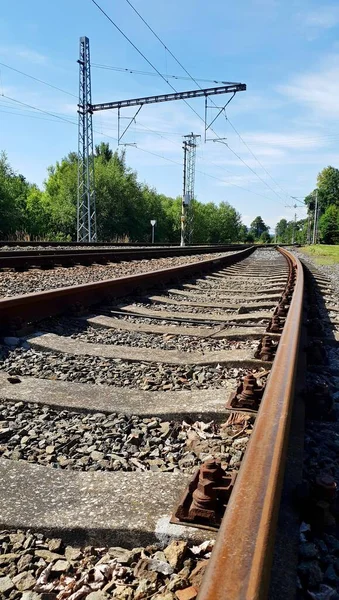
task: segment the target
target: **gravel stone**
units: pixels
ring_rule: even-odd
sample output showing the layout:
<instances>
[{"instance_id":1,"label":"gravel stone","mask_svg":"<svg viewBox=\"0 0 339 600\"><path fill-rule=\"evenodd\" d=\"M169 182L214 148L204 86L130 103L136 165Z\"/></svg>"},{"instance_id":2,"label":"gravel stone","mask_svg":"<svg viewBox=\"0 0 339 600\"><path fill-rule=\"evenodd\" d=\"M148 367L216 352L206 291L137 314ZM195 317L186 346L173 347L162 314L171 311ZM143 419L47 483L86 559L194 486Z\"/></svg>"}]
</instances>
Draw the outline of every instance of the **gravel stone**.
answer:
<instances>
[{"instance_id":1,"label":"gravel stone","mask_svg":"<svg viewBox=\"0 0 339 600\"><path fill-rule=\"evenodd\" d=\"M74 319L74 320L64 318L43 323L39 325L42 331L49 333L54 333L60 335L66 335L78 340L98 344L108 344L128 346L132 348L138 347L167 350L174 350L182 352L211 351L225 350L250 349L256 350L261 336L259 334L257 340L241 340L204 338L191 336L175 335L171 332L166 335L127 331L122 329L113 329L88 326L82 321Z\"/></svg>"},{"instance_id":2,"label":"gravel stone","mask_svg":"<svg viewBox=\"0 0 339 600\"><path fill-rule=\"evenodd\" d=\"M120 359L111 359L93 356L75 356L65 353L59 353L46 351L42 352L31 349L17 348L13 351L9 350L3 352L4 359L0 363L0 368L4 370L11 376L33 376L37 378L68 381L73 381L81 383L91 383L99 385L113 385L121 387L128 387L154 391L165 390L221 388L226 386L229 382L235 385L240 378L249 373L250 369L236 368L228 368L221 365L212 366L208 365L172 365L164 363L126 363Z\"/></svg>"},{"instance_id":3,"label":"gravel stone","mask_svg":"<svg viewBox=\"0 0 339 600\"><path fill-rule=\"evenodd\" d=\"M235 252L217 252L197 255L172 257L152 259L125 261L103 265L94 264L89 266L57 267L51 270L47 270L31 269L23 272L13 271L2 272L0 286L0 297L6 297L74 285L76 285L141 273L186 264L233 254Z\"/></svg>"},{"instance_id":4,"label":"gravel stone","mask_svg":"<svg viewBox=\"0 0 339 600\"><path fill-rule=\"evenodd\" d=\"M17 532L25 537L20 546L21 553L28 542L32 550L32 559L29 571L20 572L15 557L1 567L0 586L1 598L28 600L55 600L60 593L60 599L76 593L81 589L83 593L80 597L88 600L101 600L111 598L129 600L141 600L149 597L165 600L178 600L176 590L190 590L193 584L189 580L191 573L196 589L200 586L197 577L203 563L207 563L214 541L202 543L199 547L191 546L184 541L178 541L178 548L185 548L185 558L183 569L181 559L175 567L166 560L166 554L173 557L173 550L158 544L146 547L131 549L102 547L97 549L91 546L78 548L61 544L60 551L61 558L53 558L48 562L37 553L48 550L50 540L40 533L28 532ZM0 530L0 558L5 544L9 555L13 555L13 544L10 538L10 532ZM60 563L67 563L68 570L60 569ZM66 560L66 555L75 557L71 564Z\"/></svg>"},{"instance_id":5,"label":"gravel stone","mask_svg":"<svg viewBox=\"0 0 339 600\"><path fill-rule=\"evenodd\" d=\"M0 401L0 411L2 415L0 426L10 431L10 435L0 445L0 457L11 460L23 460L55 468L88 471L143 471L147 470L175 472L182 471L192 474L205 458L213 456L221 460L223 468L236 467L240 462L252 430L253 420L249 418L240 423L232 425L220 425L213 422L180 423L163 421L158 418L143 418L118 414L105 415L101 413L87 414L55 409L45 406L20 402L13 403ZM48 561L62 559L59 553L61 539L51 539L48 548L40 551L40 557ZM242 438L232 439L245 429L248 435ZM180 548L173 544L172 551L180 554ZM22 542L20 538L16 543L19 547Z\"/></svg>"}]
</instances>

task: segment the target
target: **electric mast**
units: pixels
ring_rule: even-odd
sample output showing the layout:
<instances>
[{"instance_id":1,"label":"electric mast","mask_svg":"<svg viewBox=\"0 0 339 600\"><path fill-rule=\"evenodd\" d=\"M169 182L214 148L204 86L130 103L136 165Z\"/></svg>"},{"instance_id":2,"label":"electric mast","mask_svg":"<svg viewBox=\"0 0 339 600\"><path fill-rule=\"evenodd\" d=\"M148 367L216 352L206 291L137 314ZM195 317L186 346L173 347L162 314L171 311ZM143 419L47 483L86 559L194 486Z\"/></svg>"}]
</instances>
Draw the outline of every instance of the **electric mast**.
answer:
<instances>
[{"instance_id":1,"label":"electric mast","mask_svg":"<svg viewBox=\"0 0 339 600\"><path fill-rule=\"evenodd\" d=\"M191 134L184 136L183 148L184 152L183 177L183 191L182 204L181 227L181 247L191 243L194 224L194 193L195 173L196 151L197 144L196 140L202 136L194 134L192 133Z\"/></svg>"}]
</instances>

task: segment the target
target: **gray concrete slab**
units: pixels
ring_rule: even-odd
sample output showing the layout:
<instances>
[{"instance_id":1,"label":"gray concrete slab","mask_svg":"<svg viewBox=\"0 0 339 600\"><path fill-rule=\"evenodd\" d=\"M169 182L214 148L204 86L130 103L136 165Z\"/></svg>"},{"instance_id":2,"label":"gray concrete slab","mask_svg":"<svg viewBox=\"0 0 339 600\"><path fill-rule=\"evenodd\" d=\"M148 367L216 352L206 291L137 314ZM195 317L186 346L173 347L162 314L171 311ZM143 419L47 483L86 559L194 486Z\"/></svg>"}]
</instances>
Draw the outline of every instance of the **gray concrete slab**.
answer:
<instances>
[{"instance_id":1,"label":"gray concrete slab","mask_svg":"<svg viewBox=\"0 0 339 600\"><path fill-rule=\"evenodd\" d=\"M232 297L236 294L240 297L242 296L246 297L250 296L250 299L254 298L253 294L256 293L256 298L260 298L268 294L275 294L279 297L284 286L272 286L267 288L259 286L256 290L248 290L231 288L228 286L219 286L216 288L211 287L211 288L199 286L198 284L184 283L180 285L184 291L191 290L195 292L204 293L208 293L210 292L224 295L228 295Z\"/></svg>"},{"instance_id":2,"label":"gray concrete slab","mask_svg":"<svg viewBox=\"0 0 339 600\"><path fill-rule=\"evenodd\" d=\"M171 391L144 391L136 389L110 386L68 382L57 380L38 379L33 377L19 377L20 382L14 384L9 382L7 373L0 371L0 397L12 401L33 402L58 408L82 411L129 414L144 417L157 417L167 420L183 420L189 418L196 420L207 420L216 419L221 421L225 416L225 404L230 392L234 390L234 386L231 381L222 389Z\"/></svg>"},{"instance_id":3,"label":"gray concrete slab","mask_svg":"<svg viewBox=\"0 0 339 600\"><path fill-rule=\"evenodd\" d=\"M194 284L182 284L182 288L187 289L200 290L207 294L210 289L213 292L226 292L236 294L247 294L251 295L255 293L256 294L265 294L274 292L279 294L284 289L286 282L278 286L276 285L256 285L256 290L244 290L240 288L232 288L228 285L221 285L219 284L217 288L215 287L200 286L198 282ZM208 283L207 281L203 283Z\"/></svg>"},{"instance_id":4,"label":"gray concrete slab","mask_svg":"<svg viewBox=\"0 0 339 600\"><path fill-rule=\"evenodd\" d=\"M282 294L277 293L273 294L267 294L263 293L262 295L254 296L251 294L250 299L249 296L246 292L242 294L240 293L236 293L237 300L241 299L245 302L249 300L253 302L256 301L260 302L271 301L277 302ZM193 299L199 297L199 294L186 290L172 288L167 290L170 294L181 296L186 296ZM220 294L217 290L212 293L220 299L233 300L235 295L232 292ZM203 297L210 296L212 290L204 295L200 290L196 290L200 292L200 296ZM239 307L239 304L236 305Z\"/></svg>"},{"instance_id":5,"label":"gray concrete slab","mask_svg":"<svg viewBox=\"0 0 339 600\"><path fill-rule=\"evenodd\" d=\"M274 302L261 302L256 304L243 302L241 304L231 303L226 303L211 301L207 302L199 301L192 301L183 299L179 300L174 299L167 296L155 295L151 295L146 297L152 301L166 305L167 304L177 305L181 306L182 305L199 307L216 308L234 309L236 311L241 307L245 307L249 309L255 310L267 308L274 306Z\"/></svg>"},{"instance_id":6,"label":"gray concrete slab","mask_svg":"<svg viewBox=\"0 0 339 600\"><path fill-rule=\"evenodd\" d=\"M80 543L134 547L156 542L165 542L174 538L182 538L199 542L214 536L211 532L189 527L169 525L169 518L177 500L187 483L187 476L180 474L142 472L121 472L113 473L64 471L32 464L25 462L0 459L0 528L29 529L50 535L59 536Z\"/></svg>"},{"instance_id":7,"label":"gray concrete slab","mask_svg":"<svg viewBox=\"0 0 339 600\"><path fill-rule=\"evenodd\" d=\"M251 320L255 320L259 321L263 319L271 319L273 313L268 311L244 313L245 314L223 314L223 315L212 313L199 313L201 314L186 312L174 312L163 310L159 311L150 309L145 307L136 306L132 304L133 305L119 305L119 312L128 314L129 313L137 316L139 315L147 317L152 317L161 320L161 319L172 318L179 318L186 321L208 321L223 322L236 321L238 322ZM114 314L115 310L111 310L112 314Z\"/></svg>"},{"instance_id":8,"label":"gray concrete slab","mask_svg":"<svg viewBox=\"0 0 339 600\"><path fill-rule=\"evenodd\" d=\"M169 350L142 348L132 347L120 345L110 345L90 343L50 333L36 333L26 338L33 348L71 354L79 356L83 355L125 360L129 362L133 362L137 361L146 362L169 363L175 365L188 364L192 365L225 364L231 366L256 367L264 363L253 358L253 353L252 349L241 350L235 349L225 351L197 352L188 353Z\"/></svg>"},{"instance_id":9,"label":"gray concrete slab","mask_svg":"<svg viewBox=\"0 0 339 600\"><path fill-rule=\"evenodd\" d=\"M215 339L229 338L233 339L252 338L258 338L265 333L266 326L250 327L234 327L227 329L223 329L219 326L210 328L198 327L187 327L171 325L164 325L137 323L127 321L103 315L99 315L92 317L82 319L94 327L116 328L124 330L159 334L170 335L179 335L201 337L201 338L212 337Z\"/></svg>"},{"instance_id":10,"label":"gray concrete slab","mask_svg":"<svg viewBox=\"0 0 339 600\"><path fill-rule=\"evenodd\" d=\"M211 280L218 281L223 280L227 281L240 280L250 280L254 282L259 282L263 280L270 283L278 283L286 281L287 275L280 276L282 275L276 276L268 276L267 273L260 276L252 276L248 273L244 272L243 274L235 275L230 276L230 275L215 274L211 275L207 275L199 279L206 280Z\"/></svg>"}]
</instances>

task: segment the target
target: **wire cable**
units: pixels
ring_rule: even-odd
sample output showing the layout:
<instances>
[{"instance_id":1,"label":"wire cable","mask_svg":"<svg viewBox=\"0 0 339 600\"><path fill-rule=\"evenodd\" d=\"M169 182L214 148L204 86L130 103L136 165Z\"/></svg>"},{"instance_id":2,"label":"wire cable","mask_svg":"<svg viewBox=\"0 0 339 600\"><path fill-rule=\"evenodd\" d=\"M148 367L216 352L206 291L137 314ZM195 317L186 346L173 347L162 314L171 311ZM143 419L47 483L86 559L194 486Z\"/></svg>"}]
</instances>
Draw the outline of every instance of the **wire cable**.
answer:
<instances>
[{"instance_id":1,"label":"wire cable","mask_svg":"<svg viewBox=\"0 0 339 600\"><path fill-rule=\"evenodd\" d=\"M111 70L116 72L120 72L132 74L142 75L155 77L159 75L153 72L147 71L138 70L129 68L125 68L106 65L95 63L91 63L91 67L97 68L105 70ZM169 75L161 74L161 78L162 77L166 79L171 78L178 80L192 80L192 77L187 77L176 75ZM216 84L221 84L226 85L230 83L230 82L214 80L215 79L208 79L200 78L195 80L198 81Z\"/></svg>"},{"instance_id":2,"label":"wire cable","mask_svg":"<svg viewBox=\"0 0 339 600\"><path fill-rule=\"evenodd\" d=\"M76 125L76 123L58 115L45 110L39 108L20 101L10 97L4 94L0 95L6 98L11 101L21 105L32 109L56 118L63 121Z\"/></svg>"},{"instance_id":3,"label":"wire cable","mask_svg":"<svg viewBox=\"0 0 339 600\"><path fill-rule=\"evenodd\" d=\"M130 0L125 0L128 4L152 33L161 44L177 63L185 72L196 85L201 89L201 87L198 82L189 72L163 41L133 5ZM253 173L281 200L283 200L279 194L264 180L242 159L233 151L231 147L227 143L227 146L241 161L246 167L250 169L252 173ZM220 138L212 128L211 130L219 139ZM213 103L216 107L216 105L212 98Z\"/></svg>"},{"instance_id":4,"label":"wire cable","mask_svg":"<svg viewBox=\"0 0 339 600\"><path fill-rule=\"evenodd\" d=\"M27 108L34 110L53 117L77 127L77 122L64 118L56 114L18 100L2 94L1 97L4 97L9 100ZM205 172L196 168L196 172L213 179L240 189L247 192L264 198L270 200L270 199L262 194L238 185ZM176 165L182 168L182 164L179 162L136 145L135 149L142 152L146 153L166 161ZM118 142L118 139L97 129L93 128L93 132ZM13 114L16 116L20 116L32 118L38 118L33 115L25 114L19 115L16 113L12 113L9 111L0 111L9 114ZM146 129L149 129L145 126L142 126ZM40 119L43 120L51 120L49 119ZM160 134L162 138L165 137Z\"/></svg>"},{"instance_id":5,"label":"wire cable","mask_svg":"<svg viewBox=\"0 0 339 600\"><path fill-rule=\"evenodd\" d=\"M78 97L74 94L47 82L44 81L31 75L19 70L4 63L0 62L0 65L27 77L40 83L54 89L71 96L76 98Z\"/></svg>"},{"instance_id":6,"label":"wire cable","mask_svg":"<svg viewBox=\"0 0 339 600\"><path fill-rule=\"evenodd\" d=\"M132 41L111 18L102 8L95 0L91 0L93 4L95 4L100 11L132 46L156 72L171 88L176 94L179 91L168 81L166 79L155 66L145 55ZM185 100L183 100L188 107L194 112L199 119L201 119L201 117L197 111Z\"/></svg>"},{"instance_id":7,"label":"wire cable","mask_svg":"<svg viewBox=\"0 0 339 600\"><path fill-rule=\"evenodd\" d=\"M260 161L256 156L252 150L245 141L232 123L226 114L225 115L226 121L228 122L237 135L256 161L265 172L271 179L276 186L280 188L283 193L289 198L290 196L281 186L270 174Z\"/></svg>"}]
</instances>

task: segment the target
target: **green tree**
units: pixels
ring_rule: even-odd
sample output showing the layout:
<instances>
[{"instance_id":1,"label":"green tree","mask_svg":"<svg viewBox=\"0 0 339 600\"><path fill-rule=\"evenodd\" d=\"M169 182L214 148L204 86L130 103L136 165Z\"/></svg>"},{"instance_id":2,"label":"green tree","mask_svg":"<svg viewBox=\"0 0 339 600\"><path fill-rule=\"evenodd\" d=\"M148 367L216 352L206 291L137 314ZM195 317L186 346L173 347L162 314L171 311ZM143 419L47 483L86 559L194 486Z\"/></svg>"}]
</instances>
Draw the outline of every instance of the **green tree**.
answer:
<instances>
[{"instance_id":1,"label":"green tree","mask_svg":"<svg viewBox=\"0 0 339 600\"><path fill-rule=\"evenodd\" d=\"M126 240L144 242L150 241L151 235L150 219L156 219L156 242L179 243L180 237L181 198L171 198L159 193L154 189L138 181L137 173L127 166L125 153L111 150L108 144L102 143L96 146L94 159L95 163L96 198L98 239L104 241ZM2 236L14 235L19 231L35 238L62 240L76 239L76 221L78 154L71 151L66 157L47 168L47 176L42 189L28 183L25 178L13 172L4 153L0 158L0 231ZM193 243L220 243L235 242L248 237L247 228L242 225L239 213L226 202L221 202L218 206L212 202L206 204L193 200L194 217Z\"/></svg>"},{"instance_id":2,"label":"green tree","mask_svg":"<svg viewBox=\"0 0 339 600\"><path fill-rule=\"evenodd\" d=\"M264 222L261 216L257 216L252 222L250 225L250 232L254 237L257 241L261 236L264 232L268 232L269 228Z\"/></svg>"},{"instance_id":3,"label":"green tree","mask_svg":"<svg viewBox=\"0 0 339 600\"><path fill-rule=\"evenodd\" d=\"M270 234L266 231L265 231L261 234L260 238L260 242L263 243L269 243L271 242L271 238Z\"/></svg>"},{"instance_id":4,"label":"green tree","mask_svg":"<svg viewBox=\"0 0 339 600\"><path fill-rule=\"evenodd\" d=\"M239 238L238 238L240 242L246 242L248 237L249 233L247 226L243 224L241 224L239 228Z\"/></svg>"},{"instance_id":5,"label":"green tree","mask_svg":"<svg viewBox=\"0 0 339 600\"><path fill-rule=\"evenodd\" d=\"M0 155L0 229L1 237L6 237L13 234L25 232L26 222L26 215L25 211L27 194L30 186L22 175L17 175L10 166L6 155L3 151Z\"/></svg>"},{"instance_id":6,"label":"green tree","mask_svg":"<svg viewBox=\"0 0 339 600\"><path fill-rule=\"evenodd\" d=\"M48 206L46 202L46 196L36 185L32 185L29 190L26 200L26 216L27 214L26 229L30 236L37 237L45 237L49 232L50 224L49 217L50 219L50 214Z\"/></svg>"},{"instance_id":7,"label":"green tree","mask_svg":"<svg viewBox=\"0 0 339 600\"><path fill-rule=\"evenodd\" d=\"M324 212L319 221L319 229L320 237L323 242L327 244L339 244L339 207L333 204L329 205Z\"/></svg>"},{"instance_id":8,"label":"green tree","mask_svg":"<svg viewBox=\"0 0 339 600\"><path fill-rule=\"evenodd\" d=\"M287 220L283 218L277 224L275 230L276 239L277 243L288 243L288 225Z\"/></svg>"}]
</instances>

